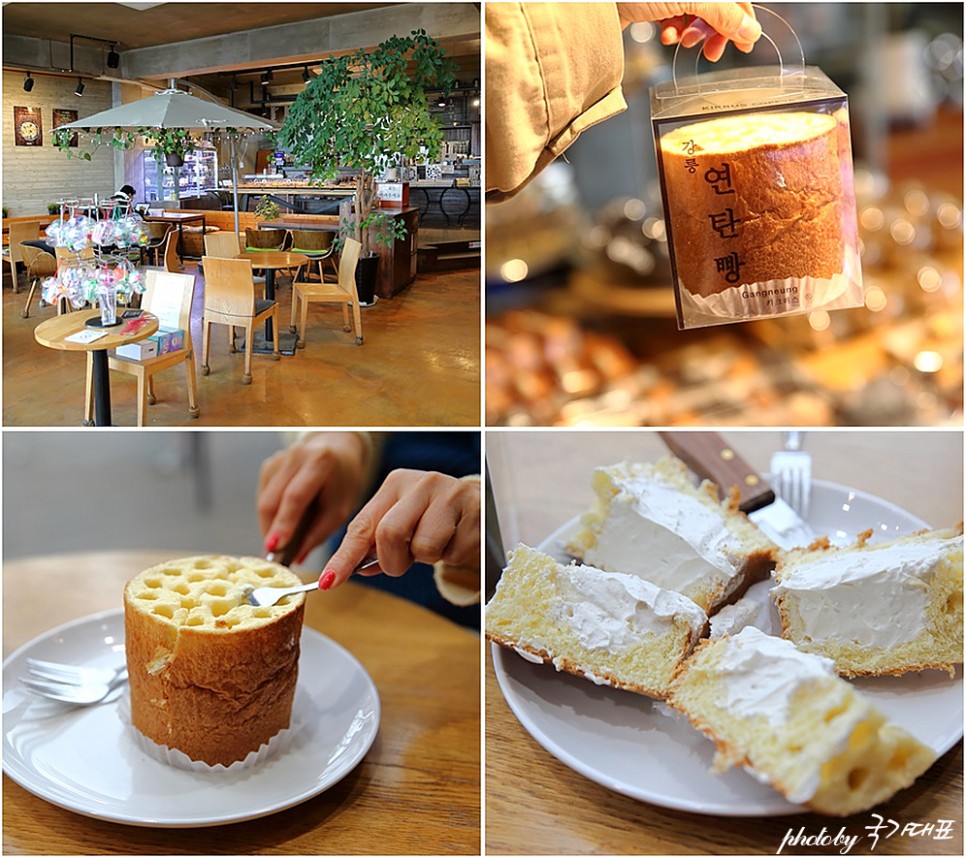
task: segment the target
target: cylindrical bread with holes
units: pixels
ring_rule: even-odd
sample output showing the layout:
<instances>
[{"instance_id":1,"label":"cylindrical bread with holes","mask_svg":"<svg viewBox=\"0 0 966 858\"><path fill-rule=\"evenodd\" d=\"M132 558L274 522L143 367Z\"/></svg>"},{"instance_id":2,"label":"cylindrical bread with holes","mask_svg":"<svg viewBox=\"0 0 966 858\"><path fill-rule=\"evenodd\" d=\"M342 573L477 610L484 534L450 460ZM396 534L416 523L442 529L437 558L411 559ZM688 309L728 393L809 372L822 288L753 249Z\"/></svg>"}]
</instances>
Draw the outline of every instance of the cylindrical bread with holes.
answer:
<instances>
[{"instance_id":1,"label":"cylindrical bread with holes","mask_svg":"<svg viewBox=\"0 0 966 858\"><path fill-rule=\"evenodd\" d=\"M185 558L164 563L140 573L127 584L124 594L126 648L133 726L152 741L181 751L192 759L227 766L256 750L289 725L298 671L299 645L304 609L304 595L287 596L271 607L254 607L247 602L243 587L294 587L302 582L289 569L256 557L238 558L212 555Z\"/></svg>"}]
</instances>

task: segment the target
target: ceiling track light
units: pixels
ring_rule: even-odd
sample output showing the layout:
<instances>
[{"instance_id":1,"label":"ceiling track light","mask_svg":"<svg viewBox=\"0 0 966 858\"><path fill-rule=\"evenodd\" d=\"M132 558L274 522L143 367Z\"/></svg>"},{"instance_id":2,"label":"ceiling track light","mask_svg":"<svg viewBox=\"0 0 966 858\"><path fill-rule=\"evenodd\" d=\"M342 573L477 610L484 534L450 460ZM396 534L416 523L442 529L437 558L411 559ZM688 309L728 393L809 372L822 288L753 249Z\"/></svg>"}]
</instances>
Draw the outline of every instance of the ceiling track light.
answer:
<instances>
[{"instance_id":1,"label":"ceiling track light","mask_svg":"<svg viewBox=\"0 0 966 858\"><path fill-rule=\"evenodd\" d=\"M25 92L29 92L33 89L35 81L32 77L31 73L26 71L26 77L23 83L23 89Z\"/></svg>"},{"instance_id":2,"label":"ceiling track light","mask_svg":"<svg viewBox=\"0 0 966 858\"><path fill-rule=\"evenodd\" d=\"M79 97L83 96L85 88L85 84L81 78L78 78L77 86L75 87L74 94Z\"/></svg>"}]
</instances>

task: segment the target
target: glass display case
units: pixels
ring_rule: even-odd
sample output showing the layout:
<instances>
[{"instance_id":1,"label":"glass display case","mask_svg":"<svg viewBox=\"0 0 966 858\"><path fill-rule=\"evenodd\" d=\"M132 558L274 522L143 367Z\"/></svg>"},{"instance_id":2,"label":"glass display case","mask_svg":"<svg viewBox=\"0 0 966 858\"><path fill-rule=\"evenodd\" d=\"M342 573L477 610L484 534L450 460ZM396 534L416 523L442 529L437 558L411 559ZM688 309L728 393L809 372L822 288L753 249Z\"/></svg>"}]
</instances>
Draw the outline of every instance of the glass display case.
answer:
<instances>
[{"instance_id":1,"label":"glass display case","mask_svg":"<svg viewBox=\"0 0 966 858\"><path fill-rule=\"evenodd\" d=\"M142 155L145 201L174 199L175 175L177 171L179 187L178 192L179 197L196 196L218 186L217 154L215 150L201 149L192 151L186 155L184 165L179 168L170 167L163 163L159 165L154 157L153 150L148 149Z\"/></svg>"}]
</instances>

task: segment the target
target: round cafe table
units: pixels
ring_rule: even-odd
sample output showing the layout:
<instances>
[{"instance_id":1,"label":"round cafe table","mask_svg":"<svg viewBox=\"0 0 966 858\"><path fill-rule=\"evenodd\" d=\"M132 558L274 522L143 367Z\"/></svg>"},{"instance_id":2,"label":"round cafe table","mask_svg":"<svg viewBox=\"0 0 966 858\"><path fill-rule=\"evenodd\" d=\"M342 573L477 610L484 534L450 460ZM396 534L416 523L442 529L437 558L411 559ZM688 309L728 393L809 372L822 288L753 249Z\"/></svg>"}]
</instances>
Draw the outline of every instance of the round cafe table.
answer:
<instances>
[{"instance_id":1,"label":"round cafe table","mask_svg":"<svg viewBox=\"0 0 966 858\"><path fill-rule=\"evenodd\" d=\"M35 328L34 335L37 342L46 347L59 350L91 352L95 411L94 416L94 425L102 427L112 426L108 355L108 351L121 345L137 342L150 336L158 330L159 320L155 315L145 312L141 316L147 321L136 332L126 334L122 333L129 322L119 319L120 324L109 328L89 328L86 321L100 316L100 310L85 310L56 316L41 323ZM68 338L84 330L107 331L106 335L88 343L72 342Z\"/></svg>"},{"instance_id":2,"label":"round cafe table","mask_svg":"<svg viewBox=\"0 0 966 858\"><path fill-rule=\"evenodd\" d=\"M251 261L253 269L265 271L265 298L272 301L276 299L275 282L275 272L280 269L299 268L305 265L310 261L308 257L302 254L285 251L242 251L237 257ZM273 353L273 320L269 317L265 323L264 336L258 335L254 337L253 349L254 353L266 354ZM296 334L279 331L279 353L291 356L295 354Z\"/></svg>"},{"instance_id":3,"label":"round cafe table","mask_svg":"<svg viewBox=\"0 0 966 858\"><path fill-rule=\"evenodd\" d=\"M376 740L361 763L337 784L302 803L264 818L209 828L141 828L107 822L73 813L40 799L3 775L3 854L431 854L480 854L480 640L477 635L421 607L379 590L350 582L332 591L306 596L305 623L345 647L359 660L376 685L381 701L381 722ZM170 558L198 553L168 550L108 552L36 557L3 564L3 657L56 625L121 606L124 582L144 569ZM325 665L303 665L302 669L325 670Z\"/></svg>"}]
</instances>

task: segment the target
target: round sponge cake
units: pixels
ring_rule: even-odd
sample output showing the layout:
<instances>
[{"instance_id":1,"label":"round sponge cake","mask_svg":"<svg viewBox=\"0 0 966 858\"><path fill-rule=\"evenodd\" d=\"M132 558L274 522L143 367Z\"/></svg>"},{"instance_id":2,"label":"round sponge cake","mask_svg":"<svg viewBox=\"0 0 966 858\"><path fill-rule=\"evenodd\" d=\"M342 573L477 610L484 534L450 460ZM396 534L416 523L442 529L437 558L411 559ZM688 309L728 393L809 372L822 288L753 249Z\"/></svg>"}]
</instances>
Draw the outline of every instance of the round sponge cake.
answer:
<instances>
[{"instance_id":1,"label":"round sponge cake","mask_svg":"<svg viewBox=\"0 0 966 858\"><path fill-rule=\"evenodd\" d=\"M718 295L707 306L712 309L727 300L750 315L771 315L816 306L836 296L845 285L851 250L856 241L851 177L844 174L841 164L849 161L847 123L841 116L799 111L730 115L681 126L662 136L660 144L676 267L681 285L701 302Z\"/></svg>"},{"instance_id":2,"label":"round sponge cake","mask_svg":"<svg viewBox=\"0 0 966 858\"><path fill-rule=\"evenodd\" d=\"M287 596L273 607L254 607L247 602L244 587L294 587L302 582L287 568L254 557L240 558L211 555L175 560L150 568L129 581L124 592L126 650L129 675L133 726L154 742L181 751L194 760L225 765L241 760L289 725L297 677L300 638L304 609L304 595Z\"/></svg>"}]
</instances>

